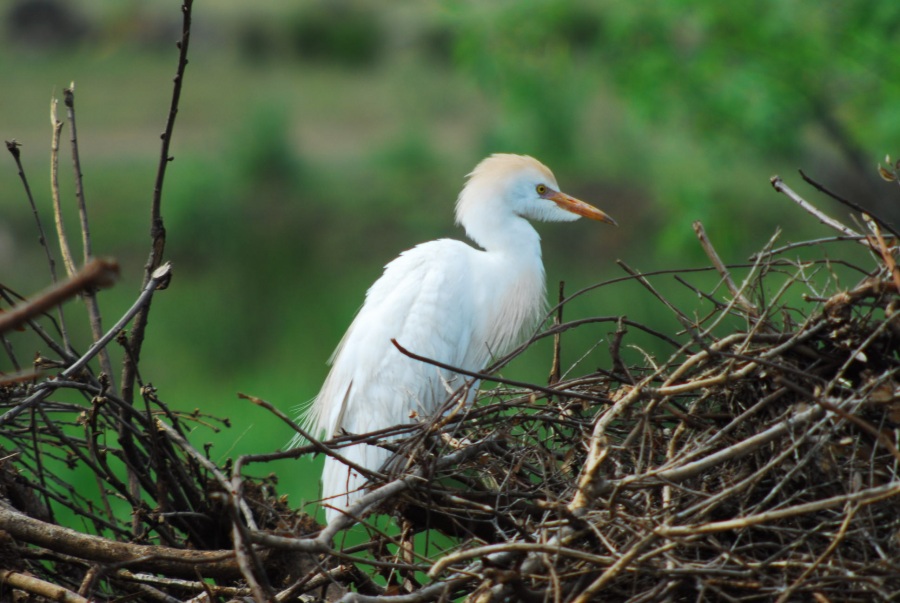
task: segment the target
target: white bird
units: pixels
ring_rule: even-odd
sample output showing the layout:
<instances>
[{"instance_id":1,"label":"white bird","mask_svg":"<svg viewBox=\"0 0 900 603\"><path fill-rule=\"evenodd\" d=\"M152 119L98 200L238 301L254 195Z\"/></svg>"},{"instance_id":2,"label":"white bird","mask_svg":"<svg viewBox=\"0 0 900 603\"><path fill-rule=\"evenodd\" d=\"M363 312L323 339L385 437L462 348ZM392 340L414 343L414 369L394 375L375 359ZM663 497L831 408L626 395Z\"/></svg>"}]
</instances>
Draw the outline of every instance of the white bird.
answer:
<instances>
[{"instance_id":1,"label":"white bird","mask_svg":"<svg viewBox=\"0 0 900 603\"><path fill-rule=\"evenodd\" d=\"M484 160L472 171L456 203L456 220L480 249L456 240L442 239L424 243L404 252L385 267L383 275L368 290L364 304L332 356L330 373L303 420L312 435L330 438L345 433L364 434L432 415L456 388L463 384L463 376L402 355L391 342L393 338L412 353L475 372L484 368L492 358L506 353L521 341L525 333L534 327L545 312L545 281L539 235L527 220L572 221L582 216L612 224L616 222L603 211L559 191L555 177L547 167L532 157L497 153ZM327 456L322 477L326 516L329 521L363 495L366 479L340 461ZM336 451L352 462L371 470L379 470L391 454L382 447L358 443Z\"/></svg>"}]
</instances>

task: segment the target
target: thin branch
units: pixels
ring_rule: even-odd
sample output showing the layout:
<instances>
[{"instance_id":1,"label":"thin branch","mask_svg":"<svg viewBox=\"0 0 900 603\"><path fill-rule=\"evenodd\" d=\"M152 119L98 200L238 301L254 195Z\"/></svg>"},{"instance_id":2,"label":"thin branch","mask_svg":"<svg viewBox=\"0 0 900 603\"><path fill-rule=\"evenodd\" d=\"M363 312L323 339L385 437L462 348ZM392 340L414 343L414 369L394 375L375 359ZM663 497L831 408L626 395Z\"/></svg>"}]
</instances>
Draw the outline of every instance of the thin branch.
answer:
<instances>
[{"instance_id":1,"label":"thin branch","mask_svg":"<svg viewBox=\"0 0 900 603\"><path fill-rule=\"evenodd\" d=\"M57 281L56 265L49 247L43 226L35 203L34 198L22 165L19 148L21 146L16 140L6 141L7 148L13 157L16 164L19 176L23 184L35 221L39 236L39 244L44 249L47 259L51 277L53 284Z\"/></svg>"},{"instance_id":2,"label":"thin branch","mask_svg":"<svg viewBox=\"0 0 900 603\"><path fill-rule=\"evenodd\" d=\"M70 123L72 155L75 184L75 190L82 237L84 265L88 263L93 257L92 247L87 210L84 194L83 181L77 137L74 102L74 81L69 88L64 89L64 103L67 109L67 115ZM88 288L81 293L88 311L89 320L94 341L98 340L103 334L102 319L95 290ZM109 380L111 391L116 392L114 377L109 351L104 347L99 350L99 361L101 370Z\"/></svg>"},{"instance_id":3,"label":"thin branch","mask_svg":"<svg viewBox=\"0 0 900 603\"><path fill-rule=\"evenodd\" d=\"M179 51L178 65L174 79L173 91L165 129L161 136L162 141L158 168L152 197L150 222L151 250L145 266L144 283L146 284L163 261L166 235L161 209L163 185L168 164L174 158L169 155L169 150L179 105L185 70L188 63L188 51L190 39L193 0L184 0L182 6L183 16L181 38L176 44ZM122 376L122 397L126 402L133 403L134 383L150 309L149 305L137 315L132 328L128 346L130 351L124 361Z\"/></svg>"},{"instance_id":4,"label":"thin branch","mask_svg":"<svg viewBox=\"0 0 900 603\"><path fill-rule=\"evenodd\" d=\"M51 169L50 178L55 224L62 257L67 275L71 276L76 272L75 264L68 238L66 234L62 212L58 175L58 160L61 131L64 123L58 119L58 99L54 98L51 101L50 117L52 130L51 149Z\"/></svg>"},{"instance_id":5,"label":"thin branch","mask_svg":"<svg viewBox=\"0 0 900 603\"><path fill-rule=\"evenodd\" d=\"M801 197L787 185L783 181L779 176L773 176L770 181L773 187L777 191L784 194L806 211L815 217L822 223L841 233L846 236L854 239L869 247L868 241L858 233L837 220L829 216Z\"/></svg>"},{"instance_id":6,"label":"thin branch","mask_svg":"<svg viewBox=\"0 0 900 603\"><path fill-rule=\"evenodd\" d=\"M655 530L659 535L669 538L743 529L751 526L764 524L813 512L853 503L864 505L871 504L891 497L900 496L900 482L891 482L886 484L847 494L839 495L802 504L749 516L697 525L677 526L660 526Z\"/></svg>"},{"instance_id":7,"label":"thin branch","mask_svg":"<svg viewBox=\"0 0 900 603\"><path fill-rule=\"evenodd\" d=\"M416 354L406 349L396 339L391 339L391 343L404 355L411 358L437 367L480 380L486 380L531 390L538 391L547 395L579 398L585 400L608 404L608 399L581 392L563 390L545 387L530 383L505 378L490 374L467 370Z\"/></svg>"},{"instance_id":8,"label":"thin branch","mask_svg":"<svg viewBox=\"0 0 900 603\"><path fill-rule=\"evenodd\" d=\"M803 179L805 181L816 189L842 204L860 213L869 215L895 237L900 238L900 232L896 229L887 221L871 211L854 202L839 195L829 189L822 184L810 177L801 169L798 171Z\"/></svg>"},{"instance_id":9,"label":"thin branch","mask_svg":"<svg viewBox=\"0 0 900 603\"><path fill-rule=\"evenodd\" d=\"M561 377L561 332L557 331L553 337L553 356L548 384L552 386L559 382ZM565 285L565 281L560 281L559 285L557 310L553 320L553 327L558 327L562 324L565 295L564 293Z\"/></svg>"},{"instance_id":10,"label":"thin branch","mask_svg":"<svg viewBox=\"0 0 900 603\"><path fill-rule=\"evenodd\" d=\"M311 445L314 450L337 460L348 467L370 479L383 479L387 476L377 471L367 468L352 461L337 452L314 436L270 403L257 397L239 392L238 397L249 401L256 405L264 408L276 416L292 428L300 437ZM373 435L371 434L353 434L357 435Z\"/></svg>"},{"instance_id":11,"label":"thin branch","mask_svg":"<svg viewBox=\"0 0 900 603\"><path fill-rule=\"evenodd\" d=\"M61 378L69 378L81 371L94 356L109 343L148 301L158 287L167 282L171 275L171 269L168 263L159 268L133 305L107 333L99 339L74 363L61 373ZM52 387L42 387L40 383L36 388L37 391L10 410L0 416L0 427L7 424L22 412L46 398L53 391Z\"/></svg>"},{"instance_id":12,"label":"thin branch","mask_svg":"<svg viewBox=\"0 0 900 603\"><path fill-rule=\"evenodd\" d=\"M118 263L110 259L93 259L70 278L49 288L33 297L29 302L17 305L8 311L0 314L0 333L14 329L34 317L89 289L111 287L118 278L119 270Z\"/></svg>"},{"instance_id":13,"label":"thin branch","mask_svg":"<svg viewBox=\"0 0 900 603\"><path fill-rule=\"evenodd\" d=\"M195 578L198 571L204 577L230 579L241 576L232 551L203 551L157 546L125 543L86 534L67 528L43 522L25 515L0 502L0 528L16 539L88 561L114 564L119 567L127 567L133 571L155 572L185 578Z\"/></svg>"},{"instance_id":14,"label":"thin branch","mask_svg":"<svg viewBox=\"0 0 900 603\"><path fill-rule=\"evenodd\" d=\"M693 224L693 228L705 252L724 281L731 294L736 301L750 316L757 317L758 313L757 307L745 297L735 284L729 272L709 239L701 222L696 220Z\"/></svg>"},{"instance_id":15,"label":"thin branch","mask_svg":"<svg viewBox=\"0 0 900 603\"><path fill-rule=\"evenodd\" d=\"M81 168L76 126L74 103L74 95L75 85L73 81L69 87L63 90L64 103L67 110L67 116L70 123L72 156L76 197L82 237L83 251L83 260L86 264L93 256L91 240L83 184L83 174Z\"/></svg>"}]
</instances>

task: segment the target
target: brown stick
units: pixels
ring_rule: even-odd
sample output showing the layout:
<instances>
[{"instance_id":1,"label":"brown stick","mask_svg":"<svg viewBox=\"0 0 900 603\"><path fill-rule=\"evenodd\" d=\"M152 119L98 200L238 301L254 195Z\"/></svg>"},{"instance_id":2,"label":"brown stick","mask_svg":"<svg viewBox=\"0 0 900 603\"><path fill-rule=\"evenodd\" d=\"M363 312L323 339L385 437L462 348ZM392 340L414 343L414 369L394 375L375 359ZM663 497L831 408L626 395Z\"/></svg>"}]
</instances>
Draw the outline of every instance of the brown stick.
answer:
<instances>
[{"instance_id":1,"label":"brown stick","mask_svg":"<svg viewBox=\"0 0 900 603\"><path fill-rule=\"evenodd\" d=\"M552 386L559 382L561 378L561 332L556 332L553 337L553 356L548 384ZM559 286L558 305L557 303L556 313L554 317L553 326L558 327L562 322L565 297L564 293L565 285L565 281L560 281Z\"/></svg>"},{"instance_id":2,"label":"brown stick","mask_svg":"<svg viewBox=\"0 0 900 603\"><path fill-rule=\"evenodd\" d=\"M72 155L75 184L75 188L82 239L84 264L87 264L93 257L88 218L84 194L83 181L77 135L74 104L74 81L69 88L64 89L64 103L67 109L67 115L70 123ZM82 294L88 313L89 321L93 338L95 342L103 336L102 318L94 288L86 287ZM116 388L112 368L112 364L108 349L104 348L99 351L99 361L102 372L109 378L110 390L116 394Z\"/></svg>"},{"instance_id":3,"label":"brown stick","mask_svg":"<svg viewBox=\"0 0 900 603\"><path fill-rule=\"evenodd\" d=\"M758 308L744 296L733 280L728 270L710 241L701 222L696 220L693 224L693 228L704 250L716 269L723 279L727 287L737 303L753 317L758 317Z\"/></svg>"},{"instance_id":4,"label":"brown stick","mask_svg":"<svg viewBox=\"0 0 900 603\"><path fill-rule=\"evenodd\" d=\"M769 180L775 190L784 194L806 211L814 216L822 223L842 233L843 235L857 239L863 244L867 246L871 246L869 242L857 232L835 219L829 216L817 208L801 197L788 186L782 180L779 176L774 176Z\"/></svg>"},{"instance_id":5,"label":"brown stick","mask_svg":"<svg viewBox=\"0 0 900 603\"><path fill-rule=\"evenodd\" d=\"M11 587L60 603L89 603L89 600L67 589L32 576L19 572L7 570L0 570L0 585Z\"/></svg>"},{"instance_id":6,"label":"brown stick","mask_svg":"<svg viewBox=\"0 0 900 603\"><path fill-rule=\"evenodd\" d=\"M0 333L16 328L31 318L89 289L109 287L118 279L119 269L117 262L111 259L93 259L70 278L49 288L35 297L27 303L19 304L7 312L0 314Z\"/></svg>"},{"instance_id":7,"label":"brown stick","mask_svg":"<svg viewBox=\"0 0 900 603\"><path fill-rule=\"evenodd\" d=\"M63 262L68 275L72 276L76 271L75 264L65 229L62 213L59 189L58 170L58 157L61 131L64 124L59 120L57 110L59 100L54 97L51 101L51 109L50 113L52 130L51 151L51 191L53 203L55 224Z\"/></svg>"},{"instance_id":8,"label":"brown stick","mask_svg":"<svg viewBox=\"0 0 900 603\"><path fill-rule=\"evenodd\" d=\"M187 55L190 40L192 0L184 0L182 7L183 18L181 40L176 44L180 51L170 106L165 128L161 136L162 141L159 164L155 182L151 207L151 250L145 266L144 285L151 279L153 273L162 263L166 239L166 233L161 211L161 201L163 184L168 163L174 159L168 154L178 108L185 70L188 63ZM122 375L122 398L128 403L133 403L135 377L150 309L149 303L135 318L128 344L129 352L125 357Z\"/></svg>"},{"instance_id":9,"label":"brown stick","mask_svg":"<svg viewBox=\"0 0 900 603\"><path fill-rule=\"evenodd\" d=\"M17 540L88 561L113 564L120 568L127 567L133 571L159 572L166 575L187 578L196 578L198 573L204 577L230 579L240 577L240 572L231 550L204 551L149 545L141 545L119 542L96 536L84 534L74 530L33 519L0 503L0 528Z\"/></svg>"}]
</instances>

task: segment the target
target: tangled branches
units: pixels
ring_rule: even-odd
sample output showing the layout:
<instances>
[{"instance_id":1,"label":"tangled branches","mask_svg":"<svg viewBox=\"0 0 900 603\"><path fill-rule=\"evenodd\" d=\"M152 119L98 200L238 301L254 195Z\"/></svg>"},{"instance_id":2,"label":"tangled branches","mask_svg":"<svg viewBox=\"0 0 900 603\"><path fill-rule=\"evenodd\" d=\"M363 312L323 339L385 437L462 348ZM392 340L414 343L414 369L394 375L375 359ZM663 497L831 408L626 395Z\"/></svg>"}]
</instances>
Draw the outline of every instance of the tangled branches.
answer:
<instances>
[{"instance_id":1,"label":"tangled branches","mask_svg":"<svg viewBox=\"0 0 900 603\"><path fill-rule=\"evenodd\" d=\"M647 366L629 366L619 355L630 331L622 318L610 338L611 368L553 384L560 396L534 390L505 391L502 398L477 407L446 424L434 423L429 433L403 451L415 466L427 466L449 450L481 445L484 451L464 464L434 472L401 501L387 505L412 521L455 534L463 543L430 566L429 576L480 600L633 601L682 600L888 600L900 587L898 496L900 492L898 429L900 422L900 326L897 322L896 247L888 247L878 222L866 215L871 233L865 237L840 224L844 247L861 243L870 249L876 265L869 271L858 270L857 284L846 291L834 281L834 260L792 261L787 255L796 245L773 250L774 239L755 257L739 287L699 224L694 227L721 279L716 292L701 293L714 309L696 320L663 297L643 274L631 273L682 322L678 348L665 363L647 356ZM790 305L801 298L805 305L798 311ZM607 398L601 406L587 399ZM776 188L790 190L778 179Z\"/></svg>"},{"instance_id":2,"label":"tangled branches","mask_svg":"<svg viewBox=\"0 0 900 603\"><path fill-rule=\"evenodd\" d=\"M0 581L15 592L75 602L124 596L151 602L244 597L259 601L335 600L419 602L466 596L473 600L636 601L689 600L887 600L900 588L898 438L900 418L896 248L884 222L864 215L869 233L862 235L824 214L776 179L775 186L842 234L837 238L774 247L777 235L744 266L725 266L700 223L694 228L711 261L710 268L645 274L622 264L628 275L590 289L639 282L681 326L674 334L617 315L561 322L562 309L575 295L560 301L556 322L483 374L469 374L499 384L468 409L463 391L448 399L445 411L423 423L318 442L291 451L245 456L220 468L189 442L189 426L216 422L216 418L170 409L136 370L141 404L130 404L103 372L95 374L91 360L114 341L125 348L128 361L138 365L123 329L169 279L168 264L153 270L131 309L83 354L75 354L59 323L43 313L69 295L113 282L114 262L96 259L43 294L18 303L4 290L11 309L2 316L2 329L27 328L53 351L53 357L38 356L32 368L6 375L0 387ZM324 529L276 494L274 481L245 476L246 467L316 453L339 456L342 446L361 441L381 444L397 452L365 497ZM554 337L558 359L565 334L596 323L609 324L608 355L595 370L553 368L549 386L503 379L498 369L540 339ZM668 274L696 293L705 309L682 310L653 283ZM89 472L99 497L76 489L57 469ZM862 244L873 266L862 269L842 258ZM711 289L691 284L691 276L706 272L718 276ZM635 332L659 342L652 354L632 343ZM246 395L249 400L303 431L269 403ZM356 522L364 527L353 545L339 542ZM386 514L399 518L399 532L378 519ZM819 254L810 260L791 257L800 248ZM642 363L627 357L640 348Z\"/></svg>"}]
</instances>

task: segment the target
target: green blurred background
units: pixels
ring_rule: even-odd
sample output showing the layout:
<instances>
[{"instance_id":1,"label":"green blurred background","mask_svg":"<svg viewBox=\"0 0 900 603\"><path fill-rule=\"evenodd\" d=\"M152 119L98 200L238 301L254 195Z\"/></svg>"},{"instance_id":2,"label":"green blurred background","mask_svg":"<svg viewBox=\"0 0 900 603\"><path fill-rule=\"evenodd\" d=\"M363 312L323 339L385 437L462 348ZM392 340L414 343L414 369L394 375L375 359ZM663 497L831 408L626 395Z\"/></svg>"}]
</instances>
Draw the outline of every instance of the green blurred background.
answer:
<instances>
[{"instance_id":1,"label":"green blurred background","mask_svg":"<svg viewBox=\"0 0 900 603\"><path fill-rule=\"evenodd\" d=\"M238 390L264 398L287 411L313 397L326 373L326 361L383 265L409 246L432 238L464 235L453 223L453 203L467 172L489 152L531 153L552 167L563 189L610 212L622 225L617 229L592 223L540 225L551 299L563 279L569 292L623 274L615 258L643 271L706 265L690 224L700 219L726 262L743 262L781 226L784 242L831 234L770 188L768 178L777 172L828 212L848 221L847 211L802 186L796 167L893 220L899 213L895 188L877 179L876 165L887 153L897 154L900 126L897 38L900 31L900 2L765 0L744 3L596 1L360 1L196 0L191 50L162 206L168 235L167 258L174 263L173 286L155 296L141 370L170 405L230 417L234 428L218 432L198 426L193 443L213 442L212 458L274 451L291 437L290 430L275 418L235 397ZM124 278L100 297L107 327L130 305L137 293L149 244L149 205L176 63L179 1L20 0L5 3L0 58L0 135L23 144L23 159L46 229L51 227L49 180L49 100L74 80L80 149L96 254L118 258ZM24 295L50 282L31 213L11 159L0 170L0 273L3 283ZM621 314L671 333L680 327L638 284L597 289L566 308L567 318ZM614 327L600 324L564 336L564 365L582 359L577 372L608 364L605 337ZM294 505L316 497L318 463L295 461L272 465ZM550 350L546 342L504 371L510 376L541 381L548 371ZM67 128L59 165L71 236L77 235ZM697 296L668 277L658 283L674 299L698 308ZM82 306L68 305L69 322L86 323ZM717 283L713 275L695 275L692 282L710 290ZM27 362L33 351L21 342L16 349ZM81 328L78 343L85 350L90 342ZM654 340L635 342L654 352Z\"/></svg>"}]
</instances>

